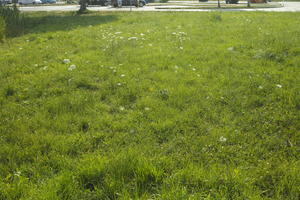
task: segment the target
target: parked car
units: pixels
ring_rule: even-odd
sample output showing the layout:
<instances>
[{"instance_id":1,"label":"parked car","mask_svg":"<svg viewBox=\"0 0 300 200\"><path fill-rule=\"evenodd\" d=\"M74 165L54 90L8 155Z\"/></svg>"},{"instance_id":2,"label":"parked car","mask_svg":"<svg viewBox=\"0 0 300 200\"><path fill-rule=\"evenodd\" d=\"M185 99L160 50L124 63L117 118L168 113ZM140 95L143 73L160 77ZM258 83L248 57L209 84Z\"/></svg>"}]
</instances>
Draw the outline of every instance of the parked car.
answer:
<instances>
[{"instance_id":1,"label":"parked car","mask_svg":"<svg viewBox=\"0 0 300 200\"><path fill-rule=\"evenodd\" d=\"M7 4L12 4L12 0L0 0L0 5Z\"/></svg>"},{"instance_id":2,"label":"parked car","mask_svg":"<svg viewBox=\"0 0 300 200\"><path fill-rule=\"evenodd\" d=\"M143 7L147 3L146 0L123 0L121 1L117 0L113 0L111 5L115 6L113 7L129 6ZM122 5L120 5L121 3L119 2L122 2Z\"/></svg>"},{"instance_id":3,"label":"parked car","mask_svg":"<svg viewBox=\"0 0 300 200\"><path fill-rule=\"evenodd\" d=\"M110 3L110 1L106 0L88 0L88 5L95 5L108 6Z\"/></svg>"},{"instance_id":4,"label":"parked car","mask_svg":"<svg viewBox=\"0 0 300 200\"><path fill-rule=\"evenodd\" d=\"M56 3L56 0L41 0L43 4L52 4Z\"/></svg>"},{"instance_id":5,"label":"parked car","mask_svg":"<svg viewBox=\"0 0 300 200\"><path fill-rule=\"evenodd\" d=\"M42 1L40 0L34 0L33 3L34 4L42 4Z\"/></svg>"},{"instance_id":6,"label":"parked car","mask_svg":"<svg viewBox=\"0 0 300 200\"><path fill-rule=\"evenodd\" d=\"M17 2L21 5L30 4L40 4L43 2L40 0L20 0Z\"/></svg>"}]
</instances>

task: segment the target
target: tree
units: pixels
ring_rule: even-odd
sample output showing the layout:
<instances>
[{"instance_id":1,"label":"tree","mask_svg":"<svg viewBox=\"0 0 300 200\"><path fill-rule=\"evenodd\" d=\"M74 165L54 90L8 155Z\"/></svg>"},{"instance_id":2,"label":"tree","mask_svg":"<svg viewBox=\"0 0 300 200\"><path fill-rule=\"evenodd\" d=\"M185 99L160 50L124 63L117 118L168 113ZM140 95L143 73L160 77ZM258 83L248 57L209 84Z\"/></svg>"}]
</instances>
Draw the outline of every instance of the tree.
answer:
<instances>
[{"instance_id":1,"label":"tree","mask_svg":"<svg viewBox=\"0 0 300 200\"><path fill-rule=\"evenodd\" d=\"M87 9L87 0L81 0L79 1L80 7L80 8L78 12L81 13L85 12Z\"/></svg>"}]
</instances>

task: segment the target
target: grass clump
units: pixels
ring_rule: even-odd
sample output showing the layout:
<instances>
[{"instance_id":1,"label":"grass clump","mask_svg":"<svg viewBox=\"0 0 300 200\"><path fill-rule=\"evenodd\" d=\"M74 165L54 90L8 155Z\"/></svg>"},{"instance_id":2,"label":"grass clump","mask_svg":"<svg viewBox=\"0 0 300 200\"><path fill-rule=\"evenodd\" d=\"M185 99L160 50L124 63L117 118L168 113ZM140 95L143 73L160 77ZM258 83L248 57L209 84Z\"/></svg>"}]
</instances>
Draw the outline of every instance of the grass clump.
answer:
<instances>
[{"instance_id":1,"label":"grass clump","mask_svg":"<svg viewBox=\"0 0 300 200\"><path fill-rule=\"evenodd\" d=\"M158 185L162 180L162 171L158 170L154 165L142 156L135 153L127 152L125 153L121 153L111 160L108 160L104 158L97 158L94 160L89 160L87 163L90 167L86 166L79 170L78 179L80 184L86 191L86 195L90 195L92 194L99 199L122 199L133 198L137 199L148 195L158 189Z\"/></svg>"}]
</instances>

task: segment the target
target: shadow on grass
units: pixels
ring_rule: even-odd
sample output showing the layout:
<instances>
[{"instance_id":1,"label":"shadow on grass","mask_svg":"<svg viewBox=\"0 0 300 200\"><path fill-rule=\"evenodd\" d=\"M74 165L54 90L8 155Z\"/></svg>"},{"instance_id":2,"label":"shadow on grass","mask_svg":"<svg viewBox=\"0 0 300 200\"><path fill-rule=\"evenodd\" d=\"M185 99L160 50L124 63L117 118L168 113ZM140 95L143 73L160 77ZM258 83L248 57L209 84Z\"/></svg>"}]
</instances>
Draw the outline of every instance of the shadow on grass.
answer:
<instances>
[{"instance_id":1,"label":"shadow on grass","mask_svg":"<svg viewBox=\"0 0 300 200\"><path fill-rule=\"evenodd\" d=\"M69 31L77 28L103 24L112 22L118 20L118 18L116 15L98 14L93 13L82 15L77 15L74 13L51 13L51 14L43 12L39 12L35 13L30 13L25 15L26 23L25 21L24 29L23 33L17 35L21 35L33 33L42 33L60 31Z\"/></svg>"}]
</instances>

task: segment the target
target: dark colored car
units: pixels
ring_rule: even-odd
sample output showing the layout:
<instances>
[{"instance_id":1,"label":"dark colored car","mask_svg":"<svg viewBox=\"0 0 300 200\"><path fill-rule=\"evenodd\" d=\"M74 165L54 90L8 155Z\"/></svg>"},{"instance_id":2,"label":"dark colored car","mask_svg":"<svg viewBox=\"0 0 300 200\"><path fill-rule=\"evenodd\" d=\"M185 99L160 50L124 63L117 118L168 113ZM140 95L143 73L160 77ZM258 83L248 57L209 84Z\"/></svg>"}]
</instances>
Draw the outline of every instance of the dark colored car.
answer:
<instances>
[{"instance_id":1,"label":"dark colored car","mask_svg":"<svg viewBox=\"0 0 300 200\"><path fill-rule=\"evenodd\" d=\"M41 0L43 4L52 4L56 3L56 0Z\"/></svg>"},{"instance_id":2,"label":"dark colored car","mask_svg":"<svg viewBox=\"0 0 300 200\"><path fill-rule=\"evenodd\" d=\"M143 7L145 5L146 5L147 2L144 0L122 0L122 6L130 6ZM112 0L112 4L110 5L113 5L115 7L121 7L121 5L118 4L118 0Z\"/></svg>"},{"instance_id":3,"label":"dark colored car","mask_svg":"<svg viewBox=\"0 0 300 200\"><path fill-rule=\"evenodd\" d=\"M95 5L108 6L110 3L110 1L106 0L88 0L88 5Z\"/></svg>"}]
</instances>

